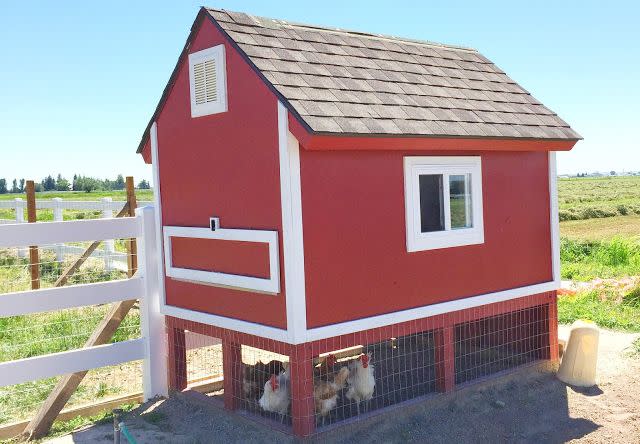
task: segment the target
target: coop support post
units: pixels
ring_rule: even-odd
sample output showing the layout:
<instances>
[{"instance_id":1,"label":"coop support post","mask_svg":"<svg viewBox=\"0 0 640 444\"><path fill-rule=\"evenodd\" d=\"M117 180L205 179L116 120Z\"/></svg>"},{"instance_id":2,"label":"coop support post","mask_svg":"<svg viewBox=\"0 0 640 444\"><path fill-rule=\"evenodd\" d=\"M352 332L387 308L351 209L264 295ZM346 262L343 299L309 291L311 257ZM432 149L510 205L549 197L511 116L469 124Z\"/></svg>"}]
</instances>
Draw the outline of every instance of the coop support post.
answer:
<instances>
[{"instance_id":1,"label":"coop support post","mask_svg":"<svg viewBox=\"0 0 640 444\"><path fill-rule=\"evenodd\" d=\"M160 312L160 296L158 280L158 247L156 243L155 229L156 225L153 207L147 206L136 209L136 216L140 224L140 230L141 236L137 239L140 253L138 273L142 276L144 284L144 295L140 299L141 329L142 337L146 338L145 347L145 358L143 364L143 393L145 401L157 396L168 396L167 363L167 353L163 336L165 322L164 317Z\"/></svg>"},{"instance_id":2,"label":"coop support post","mask_svg":"<svg viewBox=\"0 0 640 444\"><path fill-rule=\"evenodd\" d=\"M435 330L434 335L436 369L436 382L437 390L441 392L447 392L453 390L455 386L455 346L454 342L455 338L454 326L453 322L446 322L442 328Z\"/></svg>"},{"instance_id":3,"label":"coop support post","mask_svg":"<svg viewBox=\"0 0 640 444\"><path fill-rule=\"evenodd\" d=\"M549 360L556 363L559 359L558 338L558 321L557 298L557 292L553 290L550 294L550 301L548 307L548 326L549 330L548 334L549 342Z\"/></svg>"},{"instance_id":4,"label":"coop support post","mask_svg":"<svg viewBox=\"0 0 640 444\"><path fill-rule=\"evenodd\" d=\"M16 223L25 223L24 217L24 213L25 203L22 198L15 198L15 201ZM27 249L20 247L18 250L18 257L23 258L27 256Z\"/></svg>"},{"instance_id":5,"label":"coop support post","mask_svg":"<svg viewBox=\"0 0 640 444\"><path fill-rule=\"evenodd\" d=\"M52 198L53 210L53 218L54 222L63 222L62 202L62 198ZM64 243L59 243L55 245L56 261L59 262L64 262Z\"/></svg>"},{"instance_id":6,"label":"coop support post","mask_svg":"<svg viewBox=\"0 0 640 444\"><path fill-rule=\"evenodd\" d=\"M168 369L169 390L178 391L184 390L187 386L186 348L185 333L184 329L176 328L172 322L167 322Z\"/></svg>"},{"instance_id":7,"label":"coop support post","mask_svg":"<svg viewBox=\"0 0 640 444\"><path fill-rule=\"evenodd\" d=\"M113 269L113 257L115 250L115 240L112 239L104 241L104 255L105 271L110 273ZM111 197L105 197L101 198L102 206L102 218L113 218L112 199Z\"/></svg>"},{"instance_id":8,"label":"coop support post","mask_svg":"<svg viewBox=\"0 0 640 444\"><path fill-rule=\"evenodd\" d=\"M291 396L291 412L294 436L303 437L312 435L315 430L315 409L313 393L313 370L311 344L291 345L290 364Z\"/></svg>"},{"instance_id":9,"label":"coop support post","mask_svg":"<svg viewBox=\"0 0 640 444\"><path fill-rule=\"evenodd\" d=\"M224 405L227 410L236 410L239 406L239 401L241 397L241 384L242 372L241 349L241 344L234 340L231 333L225 333L222 338L224 387Z\"/></svg>"}]
</instances>

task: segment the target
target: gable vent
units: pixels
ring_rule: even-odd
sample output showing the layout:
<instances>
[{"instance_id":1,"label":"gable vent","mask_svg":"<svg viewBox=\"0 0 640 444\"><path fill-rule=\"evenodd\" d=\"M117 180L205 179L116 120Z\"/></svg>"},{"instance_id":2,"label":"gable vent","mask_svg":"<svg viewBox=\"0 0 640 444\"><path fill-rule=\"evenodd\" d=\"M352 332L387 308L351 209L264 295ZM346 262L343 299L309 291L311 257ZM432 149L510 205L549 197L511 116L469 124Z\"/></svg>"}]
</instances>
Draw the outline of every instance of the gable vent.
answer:
<instances>
[{"instance_id":1,"label":"gable vent","mask_svg":"<svg viewBox=\"0 0 640 444\"><path fill-rule=\"evenodd\" d=\"M189 55L189 69L191 112L191 117L198 117L227 111L226 83L225 60L224 45L220 45L190 54Z\"/></svg>"},{"instance_id":2,"label":"gable vent","mask_svg":"<svg viewBox=\"0 0 640 444\"><path fill-rule=\"evenodd\" d=\"M214 59L194 64L193 72L194 71L195 102L197 105L217 101L217 80L215 59Z\"/></svg>"}]
</instances>

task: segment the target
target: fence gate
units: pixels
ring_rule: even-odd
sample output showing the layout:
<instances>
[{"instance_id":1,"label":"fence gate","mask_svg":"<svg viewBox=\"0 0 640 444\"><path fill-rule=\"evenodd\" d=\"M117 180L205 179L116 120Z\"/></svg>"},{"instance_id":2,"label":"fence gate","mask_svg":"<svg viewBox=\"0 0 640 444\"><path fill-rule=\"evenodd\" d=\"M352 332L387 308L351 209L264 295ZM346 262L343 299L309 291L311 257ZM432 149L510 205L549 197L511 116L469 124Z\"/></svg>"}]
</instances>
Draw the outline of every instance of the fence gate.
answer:
<instances>
[{"instance_id":1,"label":"fence gate","mask_svg":"<svg viewBox=\"0 0 640 444\"><path fill-rule=\"evenodd\" d=\"M113 270L96 273L102 282L68 284L67 286L46 288L46 283L38 290L11 291L0 295L0 427L3 422L2 409L6 403L19 403L20 399L8 395L7 387L25 387L18 397L27 398L35 387L34 382L65 375L77 375L90 370L141 360L144 400L158 395L167 396L166 359L163 316L159 314L158 273L158 256L153 207L148 206L136 209L134 217L24 224L18 223L0 225L0 273L11 273L21 261L20 253L25 247L36 246L44 250L52 246L118 239L138 239L138 270L133 276L114 279ZM98 337L97 331L82 345L71 347L58 341L54 347L39 346L34 341L26 352L18 353L8 343L8 324L13 326L11 332L28 335L32 328L45 329L50 328L55 336L55 323L49 318L43 322L47 313L57 313L75 309L101 317L105 312L109 313L105 304L113 304L110 312L120 310L125 314L135 301L139 300L139 338L119 340L110 338L115 330L110 331L107 325L101 325L104 337ZM69 325L70 334L63 339L74 342L73 325ZM47 261L41 258L40 269L48 268ZM57 348L65 351L48 352Z\"/></svg>"}]
</instances>

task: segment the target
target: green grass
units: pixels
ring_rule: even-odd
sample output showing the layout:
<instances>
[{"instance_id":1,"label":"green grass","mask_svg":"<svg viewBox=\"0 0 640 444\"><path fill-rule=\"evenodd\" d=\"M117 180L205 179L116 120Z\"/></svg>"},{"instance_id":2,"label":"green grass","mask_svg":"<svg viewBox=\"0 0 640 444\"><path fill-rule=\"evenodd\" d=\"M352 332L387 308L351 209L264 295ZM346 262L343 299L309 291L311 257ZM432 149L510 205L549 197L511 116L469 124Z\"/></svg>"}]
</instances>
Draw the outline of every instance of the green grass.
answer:
<instances>
[{"instance_id":1,"label":"green grass","mask_svg":"<svg viewBox=\"0 0 640 444\"><path fill-rule=\"evenodd\" d=\"M558 297L558 314L559 322L563 324L570 324L579 319L591 320L601 327L634 332L640 332L640 303L632 297L623 296L622 301L618 301L618 297L612 292L593 291Z\"/></svg>"},{"instance_id":2,"label":"green grass","mask_svg":"<svg viewBox=\"0 0 640 444\"><path fill-rule=\"evenodd\" d=\"M622 177L584 178L559 179L558 184L559 216L561 221L612 217L636 214L640 214L640 176L626 176Z\"/></svg>"},{"instance_id":3,"label":"green grass","mask_svg":"<svg viewBox=\"0 0 640 444\"><path fill-rule=\"evenodd\" d=\"M608 241L596 240L579 240L563 237L560 246L561 268L561 275L563 279L587 281L599 278L614 278L640 275L640 245L634 241L619 237L615 237Z\"/></svg>"},{"instance_id":4,"label":"green grass","mask_svg":"<svg viewBox=\"0 0 640 444\"><path fill-rule=\"evenodd\" d=\"M126 201L126 191L122 190L112 190L110 191L93 191L89 193L82 191L75 191L59 192L55 191L47 192L40 192L36 193L36 199L51 199L57 197L67 200L98 200L104 197L112 197L114 201ZM138 190L135 191L137 199L143 201L153 201L153 190ZM26 200L26 194L22 193L22 194L17 193L15 194L0 194L0 200L12 200L16 198L21 198Z\"/></svg>"}]
</instances>

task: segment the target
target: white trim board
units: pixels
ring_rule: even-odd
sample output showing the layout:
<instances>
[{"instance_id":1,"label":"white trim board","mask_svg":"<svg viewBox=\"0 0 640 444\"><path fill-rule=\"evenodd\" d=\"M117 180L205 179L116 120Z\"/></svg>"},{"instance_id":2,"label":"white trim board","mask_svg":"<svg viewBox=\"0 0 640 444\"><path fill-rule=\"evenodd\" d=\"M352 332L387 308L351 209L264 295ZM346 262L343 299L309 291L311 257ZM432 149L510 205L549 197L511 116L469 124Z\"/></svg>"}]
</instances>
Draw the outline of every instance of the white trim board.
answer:
<instances>
[{"instance_id":1,"label":"white trim board","mask_svg":"<svg viewBox=\"0 0 640 444\"><path fill-rule=\"evenodd\" d=\"M289 343L289 335L287 330L227 317L201 312L163 304L161 307L161 313L165 315L210 325L266 338Z\"/></svg>"},{"instance_id":2,"label":"white trim board","mask_svg":"<svg viewBox=\"0 0 640 444\"><path fill-rule=\"evenodd\" d=\"M56 353L0 363L0 386L8 386L60 375L73 373L143 359L145 358L144 338L143 338Z\"/></svg>"},{"instance_id":3,"label":"white trim board","mask_svg":"<svg viewBox=\"0 0 640 444\"><path fill-rule=\"evenodd\" d=\"M558 194L557 189L556 152L548 152L549 169L548 167L549 181L550 209L550 230L551 242L552 264L552 275L553 281L557 283L557 288L560 288L561 275L560 268L560 245L559 222Z\"/></svg>"},{"instance_id":4,"label":"white trim board","mask_svg":"<svg viewBox=\"0 0 640 444\"><path fill-rule=\"evenodd\" d=\"M493 303L506 301L549 291L557 290L560 286L555 282L549 282L455 300L381 315L307 330L295 340L291 340L286 330L276 328L241 320L165 305L162 309L163 314L259 336L293 344L298 344L342 335L384 326L480 306Z\"/></svg>"},{"instance_id":5,"label":"white trim board","mask_svg":"<svg viewBox=\"0 0 640 444\"><path fill-rule=\"evenodd\" d=\"M286 294L287 325L289 333L289 342L294 343L303 342L306 326L306 306L303 235L301 197L299 144L295 137L288 130L288 111L282 103L278 101L278 125L279 147L280 181L282 217L284 272Z\"/></svg>"},{"instance_id":6,"label":"white trim board","mask_svg":"<svg viewBox=\"0 0 640 444\"><path fill-rule=\"evenodd\" d=\"M256 291L271 294L278 294L280 290L280 277L278 235L277 231L237 229L218 229L213 231L209 228L194 227L164 226L164 256L167 276L174 279L210 285L249 291ZM174 267L173 262L171 237L182 238L210 239L247 242L267 243L269 248L270 278L263 278L211 271Z\"/></svg>"}]
</instances>

